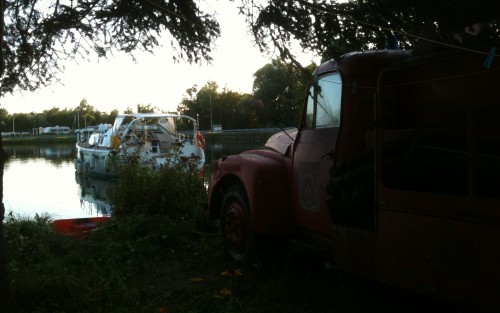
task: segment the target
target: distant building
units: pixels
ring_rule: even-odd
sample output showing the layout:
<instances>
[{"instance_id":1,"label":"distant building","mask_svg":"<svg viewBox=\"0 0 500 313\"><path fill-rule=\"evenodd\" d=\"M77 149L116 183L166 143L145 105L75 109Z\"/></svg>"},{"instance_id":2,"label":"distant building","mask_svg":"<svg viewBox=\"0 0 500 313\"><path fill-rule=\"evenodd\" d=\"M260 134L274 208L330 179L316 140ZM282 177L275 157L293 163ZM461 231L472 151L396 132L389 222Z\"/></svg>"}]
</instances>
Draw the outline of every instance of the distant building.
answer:
<instances>
[{"instance_id":1,"label":"distant building","mask_svg":"<svg viewBox=\"0 0 500 313\"><path fill-rule=\"evenodd\" d=\"M43 134L44 128L42 127L36 127L38 128L33 128L33 130L32 134L36 136L41 135Z\"/></svg>"},{"instance_id":2,"label":"distant building","mask_svg":"<svg viewBox=\"0 0 500 313\"><path fill-rule=\"evenodd\" d=\"M222 125L220 124L214 124L212 127L212 131L216 133L221 133L222 131Z\"/></svg>"},{"instance_id":3,"label":"distant building","mask_svg":"<svg viewBox=\"0 0 500 313\"><path fill-rule=\"evenodd\" d=\"M55 126L51 127L45 127L43 130L43 134L69 134L70 132L70 128L66 126Z\"/></svg>"}]
</instances>

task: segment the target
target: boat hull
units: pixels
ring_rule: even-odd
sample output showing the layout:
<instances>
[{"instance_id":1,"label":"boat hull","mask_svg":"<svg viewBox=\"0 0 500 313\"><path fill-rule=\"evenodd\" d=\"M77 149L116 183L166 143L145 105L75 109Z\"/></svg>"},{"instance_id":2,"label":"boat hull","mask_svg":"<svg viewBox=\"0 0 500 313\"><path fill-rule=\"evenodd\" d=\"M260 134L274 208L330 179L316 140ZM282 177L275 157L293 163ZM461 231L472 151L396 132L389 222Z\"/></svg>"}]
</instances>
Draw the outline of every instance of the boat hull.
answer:
<instances>
[{"instance_id":1,"label":"boat hull","mask_svg":"<svg viewBox=\"0 0 500 313\"><path fill-rule=\"evenodd\" d=\"M110 151L94 149L89 149L81 148L77 146L77 157L75 160L75 168L76 172L85 175L89 176L104 177L113 177L117 176L119 168L122 162L121 157L116 154L114 154Z\"/></svg>"},{"instance_id":2,"label":"boat hull","mask_svg":"<svg viewBox=\"0 0 500 313\"><path fill-rule=\"evenodd\" d=\"M102 224L110 220L110 217L91 217L87 218L82 218L62 219L54 220L52 223L52 229L57 232L61 234L73 237L85 237L89 235L91 231L97 228Z\"/></svg>"},{"instance_id":3,"label":"boat hull","mask_svg":"<svg viewBox=\"0 0 500 313\"><path fill-rule=\"evenodd\" d=\"M205 159L204 151L200 147L187 145L182 148L182 154L166 154L144 153L135 155L132 153L127 153L110 150L85 148L81 147L77 145L77 157L74 162L76 172L90 177L107 178L113 178L118 176L120 170L127 162L127 158L137 157L140 164L146 169L157 170L164 166L172 167L183 164L185 168L199 172L203 170Z\"/></svg>"}]
</instances>

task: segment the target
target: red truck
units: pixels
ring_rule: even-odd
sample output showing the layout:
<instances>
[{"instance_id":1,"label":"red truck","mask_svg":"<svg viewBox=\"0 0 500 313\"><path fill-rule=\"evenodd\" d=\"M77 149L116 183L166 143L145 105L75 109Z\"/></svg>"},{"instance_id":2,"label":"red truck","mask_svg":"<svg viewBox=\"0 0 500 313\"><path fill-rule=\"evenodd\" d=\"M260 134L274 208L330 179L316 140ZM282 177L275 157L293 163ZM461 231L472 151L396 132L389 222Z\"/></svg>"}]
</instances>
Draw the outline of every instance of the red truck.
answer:
<instances>
[{"instance_id":1,"label":"red truck","mask_svg":"<svg viewBox=\"0 0 500 313\"><path fill-rule=\"evenodd\" d=\"M328 249L334 267L403 288L433 296L442 300L486 311L500 311L500 63L489 50L467 51L445 51L416 57L410 50L380 50L351 53L320 65L313 75L298 128L273 135L263 148L221 158L214 165L209 186L208 216L220 220L232 257L244 260L255 244L272 243L274 249L280 249L281 241L272 239L283 238Z\"/></svg>"}]
</instances>

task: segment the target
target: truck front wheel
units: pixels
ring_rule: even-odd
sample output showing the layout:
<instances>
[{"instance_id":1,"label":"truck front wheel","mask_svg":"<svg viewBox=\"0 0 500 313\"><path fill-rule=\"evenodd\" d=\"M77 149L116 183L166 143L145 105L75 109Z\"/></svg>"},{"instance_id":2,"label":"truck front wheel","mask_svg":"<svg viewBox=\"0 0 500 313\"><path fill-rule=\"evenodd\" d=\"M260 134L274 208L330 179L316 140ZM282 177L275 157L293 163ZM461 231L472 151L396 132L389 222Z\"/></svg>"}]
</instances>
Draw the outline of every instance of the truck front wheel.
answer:
<instances>
[{"instance_id":1,"label":"truck front wheel","mask_svg":"<svg viewBox=\"0 0 500 313\"><path fill-rule=\"evenodd\" d=\"M245 192L241 186L233 186L226 191L222 204L222 229L228 248L230 254L232 258L238 261L246 261L250 256L252 248L252 230L250 212L247 197Z\"/></svg>"}]
</instances>

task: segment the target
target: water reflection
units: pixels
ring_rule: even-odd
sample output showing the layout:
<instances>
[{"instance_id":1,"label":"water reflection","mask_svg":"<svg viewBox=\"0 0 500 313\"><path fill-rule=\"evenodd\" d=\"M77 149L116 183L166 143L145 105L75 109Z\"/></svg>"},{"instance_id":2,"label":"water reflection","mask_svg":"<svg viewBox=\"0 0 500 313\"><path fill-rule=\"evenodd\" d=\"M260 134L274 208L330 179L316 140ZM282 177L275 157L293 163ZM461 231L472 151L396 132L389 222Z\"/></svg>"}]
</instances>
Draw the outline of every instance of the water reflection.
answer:
<instances>
[{"instance_id":1,"label":"water reflection","mask_svg":"<svg viewBox=\"0 0 500 313\"><path fill-rule=\"evenodd\" d=\"M7 214L10 212L18 216L32 217L36 214L48 214L56 218L64 218L85 216L80 209L78 199L78 185L74 183L74 165L72 160L58 160L57 164L50 160L43 158L30 158L10 157L5 164L4 175L4 195L3 199Z\"/></svg>"},{"instance_id":2,"label":"water reflection","mask_svg":"<svg viewBox=\"0 0 500 313\"><path fill-rule=\"evenodd\" d=\"M47 214L54 218L92 217L100 215L99 211L86 205L82 206L80 197L81 191L79 185L75 183L74 168L75 147L73 143L26 144L20 145L5 145L4 149L9 155L4 170L4 195L3 200L7 212L22 217L32 217L36 214L40 215Z\"/></svg>"},{"instance_id":3,"label":"water reflection","mask_svg":"<svg viewBox=\"0 0 500 313\"><path fill-rule=\"evenodd\" d=\"M63 143L63 144L50 144L40 145L8 145L4 146L4 150L8 153L10 157L18 158L22 159L33 158L42 158L52 160L63 160L74 159L75 153L75 148L74 144Z\"/></svg>"}]
</instances>

